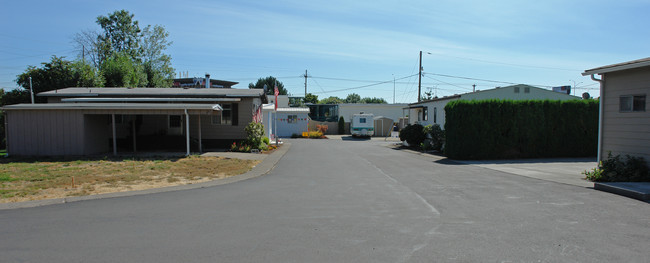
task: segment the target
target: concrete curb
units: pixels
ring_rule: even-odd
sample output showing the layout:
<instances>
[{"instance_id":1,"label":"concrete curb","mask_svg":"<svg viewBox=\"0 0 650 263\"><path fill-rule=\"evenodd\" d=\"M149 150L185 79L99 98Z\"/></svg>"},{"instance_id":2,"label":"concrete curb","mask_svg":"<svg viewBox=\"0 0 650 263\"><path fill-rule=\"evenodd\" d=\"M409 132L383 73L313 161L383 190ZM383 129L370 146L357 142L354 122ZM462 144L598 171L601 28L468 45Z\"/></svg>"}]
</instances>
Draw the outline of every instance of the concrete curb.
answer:
<instances>
[{"instance_id":1,"label":"concrete curb","mask_svg":"<svg viewBox=\"0 0 650 263\"><path fill-rule=\"evenodd\" d=\"M594 182L594 189L606 192L623 196L635 199L646 202L650 202L650 183L630 183L624 182L604 183Z\"/></svg>"},{"instance_id":2,"label":"concrete curb","mask_svg":"<svg viewBox=\"0 0 650 263\"><path fill-rule=\"evenodd\" d=\"M194 184L173 186L143 190L100 194L95 195L61 198L30 201L11 203L0 203L0 210L35 207L59 204L82 201L121 197L133 196L176 191L195 189L211 187L237 182L261 176L270 172L291 147L290 143L285 142L282 147L278 149L265 158L262 162L249 171L243 174L226 178L202 183Z\"/></svg>"}]
</instances>

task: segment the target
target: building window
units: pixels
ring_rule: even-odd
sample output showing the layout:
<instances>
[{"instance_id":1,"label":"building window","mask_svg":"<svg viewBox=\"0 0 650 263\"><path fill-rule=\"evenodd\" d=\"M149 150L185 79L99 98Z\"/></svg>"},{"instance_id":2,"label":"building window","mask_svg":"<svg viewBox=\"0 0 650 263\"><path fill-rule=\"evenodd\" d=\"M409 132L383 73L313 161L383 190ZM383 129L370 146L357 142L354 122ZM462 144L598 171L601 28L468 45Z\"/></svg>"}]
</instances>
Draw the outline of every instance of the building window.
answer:
<instances>
[{"instance_id":1,"label":"building window","mask_svg":"<svg viewBox=\"0 0 650 263\"><path fill-rule=\"evenodd\" d=\"M620 102L619 106L619 110L622 112L645 112L646 96L644 95L628 95L624 96L621 96L619 102Z\"/></svg>"},{"instance_id":2,"label":"building window","mask_svg":"<svg viewBox=\"0 0 650 263\"><path fill-rule=\"evenodd\" d=\"M182 124L182 119L181 115L169 115L169 128L180 128Z\"/></svg>"},{"instance_id":3,"label":"building window","mask_svg":"<svg viewBox=\"0 0 650 263\"><path fill-rule=\"evenodd\" d=\"M434 107L433 118L434 116L433 121L435 123L437 123L437 107Z\"/></svg>"},{"instance_id":4,"label":"building window","mask_svg":"<svg viewBox=\"0 0 650 263\"><path fill-rule=\"evenodd\" d=\"M222 104L222 109L221 114L215 115L212 116L212 124L219 125L232 125L232 104Z\"/></svg>"},{"instance_id":5,"label":"building window","mask_svg":"<svg viewBox=\"0 0 650 263\"><path fill-rule=\"evenodd\" d=\"M524 93L530 93L530 87L525 87L524 89Z\"/></svg>"},{"instance_id":6,"label":"building window","mask_svg":"<svg viewBox=\"0 0 650 263\"><path fill-rule=\"evenodd\" d=\"M297 115L288 115L287 120L288 123L297 123Z\"/></svg>"},{"instance_id":7,"label":"building window","mask_svg":"<svg viewBox=\"0 0 650 263\"><path fill-rule=\"evenodd\" d=\"M520 93L520 88L518 87L514 87L514 93Z\"/></svg>"},{"instance_id":8,"label":"building window","mask_svg":"<svg viewBox=\"0 0 650 263\"><path fill-rule=\"evenodd\" d=\"M423 113L422 119L423 121L427 121L428 119L428 107L423 107L423 110L422 115Z\"/></svg>"}]
</instances>

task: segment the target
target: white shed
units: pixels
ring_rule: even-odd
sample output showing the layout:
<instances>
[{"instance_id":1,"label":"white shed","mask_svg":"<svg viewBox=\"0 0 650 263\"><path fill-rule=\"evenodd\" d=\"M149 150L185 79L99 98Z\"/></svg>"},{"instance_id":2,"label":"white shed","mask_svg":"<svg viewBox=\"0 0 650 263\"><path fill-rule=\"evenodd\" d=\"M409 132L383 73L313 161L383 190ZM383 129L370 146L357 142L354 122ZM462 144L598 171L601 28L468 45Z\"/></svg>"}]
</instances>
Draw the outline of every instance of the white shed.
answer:
<instances>
[{"instance_id":1,"label":"white shed","mask_svg":"<svg viewBox=\"0 0 650 263\"><path fill-rule=\"evenodd\" d=\"M290 137L294 134L301 134L308 131L309 117L309 108L291 107L278 108L277 110L274 110L274 104L265 104L263 108L263 123L265 127L265 135L271 138L270 134L277 132L277 137ZM272 125L277 125L277 131Z\"/></svg>"}]
</instances>

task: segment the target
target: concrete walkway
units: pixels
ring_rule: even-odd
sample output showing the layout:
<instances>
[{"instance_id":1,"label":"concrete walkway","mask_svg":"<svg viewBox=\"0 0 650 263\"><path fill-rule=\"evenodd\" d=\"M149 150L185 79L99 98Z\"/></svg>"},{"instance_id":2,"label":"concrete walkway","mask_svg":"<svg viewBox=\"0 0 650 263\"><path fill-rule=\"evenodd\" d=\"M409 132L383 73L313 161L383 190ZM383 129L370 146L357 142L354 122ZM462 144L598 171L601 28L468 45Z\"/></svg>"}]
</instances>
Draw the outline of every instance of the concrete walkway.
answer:
<instances>
[{"instance_id":1,"label":"concrete walkway","mask_svg":"<svg viewBox=\"0 0 650 263\"><path fill-rule=\"evenodd\" d=\"M557 158L555 159L531 159L509 160L465 161L455 161L461 163L471 165L532 178L583 187L593 187L594 183L584 179L583 171L589 171L598 165L594 158Z\"/></svg>"}]
</instances>

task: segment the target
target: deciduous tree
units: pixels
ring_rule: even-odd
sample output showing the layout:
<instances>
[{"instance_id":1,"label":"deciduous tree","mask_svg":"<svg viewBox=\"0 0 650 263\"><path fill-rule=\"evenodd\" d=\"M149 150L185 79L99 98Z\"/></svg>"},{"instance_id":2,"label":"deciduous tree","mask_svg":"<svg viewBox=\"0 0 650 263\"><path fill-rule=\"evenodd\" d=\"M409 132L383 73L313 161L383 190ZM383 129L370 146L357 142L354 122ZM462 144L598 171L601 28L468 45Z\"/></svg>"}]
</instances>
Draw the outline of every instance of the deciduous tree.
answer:
<instances>
[{"instance_id":1,"label":"deciduous tree","mask_svg":"<svg viewBox=\"0 0 650 263\"><path fill-rule=\"evenodd\" d=\"M288 93L284 86L282 82L278 81L275 77L269 76L270 77L263 78L259 78L255 84L251 83L249 85L249 89L264 89L265 84L267 88L267 90L266 94L269 95L274 95L274 88L277 84L279 95L287 95Z\"/></svg>"}]
</instances>

